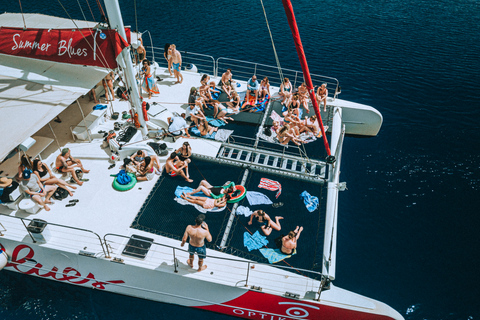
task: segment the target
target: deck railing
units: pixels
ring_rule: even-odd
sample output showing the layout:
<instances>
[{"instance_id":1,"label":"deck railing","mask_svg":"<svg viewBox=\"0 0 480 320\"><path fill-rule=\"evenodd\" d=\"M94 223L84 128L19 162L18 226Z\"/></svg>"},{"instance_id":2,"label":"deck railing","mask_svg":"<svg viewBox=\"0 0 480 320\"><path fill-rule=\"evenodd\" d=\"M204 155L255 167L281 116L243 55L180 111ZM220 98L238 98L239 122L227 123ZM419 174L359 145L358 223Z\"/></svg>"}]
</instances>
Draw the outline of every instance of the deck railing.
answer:
<instances>
[{"instance_id":1,"label":"deck railing","mask_svg":"<svg viewBox=\"0 0 480 320\"><path fill-rule=\"evenodd\" d=\"M66 249L72 249L67 242L71 241L78 245L78 250L89 251L88 248L95 246L100 245L104 256L109 258L103 242L100 236L96 233L90 230L59 224L57 224L46 221L48 227L58 227L59 229L55 231L55 241L62 240L62 246L64 245ZM17 225L20 227L17 231L24 228L34 244L38 242L30 230L37 227L27 226L30 222L35 220L37 221L41 219L32 219L14 216L4 215L0 215L2 217L14 219L22 223ZM10 229L3 227L5 235ZM77 241L80 236L85 241ZM66 232L62 235L61 233L62 229ZM73 236L78 235L78 238ZM92 236L85 236L88 234ZM51 229L50 233L53 233ZM47 240L46 242L51 242Z\"/></svg>"},{"instance_id":2,"label":"deck railing","mask_svg":"<svg viewBox=\"0 0 480 320\"><path fill-rule=\"evenodd\" d=\"M249 80L254 73L259 81L267 76L271 85L279 87L281 83L278 68L273 66L230 58L221 57L215 60L213 56L178 50L182 55L182 65L186 66L193 63L197 68L199 73L206 73L219 78L228 68L232 69L233 78L244 81ZM339 81L335 78L315 74L311 74L313 85L317 87L324 83L327 84L328 95L334 99L340 92ZM167 62L164 58L164 49L156 47L146 47L147 53L147 58L158 63L162 67L168 67ZM293 87L297 87L304 81L303 72L284 68L281 68L283 76L289 78Z\"/></svg>"},{"instance_id":3,"label":"deck railing","mask_svg":"<svg viewBox=\"0 0 480 320\"><path fill-rule=\"evenodd\" d=\"M291 267L276 265L274 266L252 261L221 257L209 254L208 259L217 266L222 266L230 272L233 267L236 271L236 276L240 275L240 279L233 279L229 285L236 286L242 286L255 288L257 286L252 286L252 277L258 277L262 279L262 289L284 294L285 292L279 289L282 285L275 276L281 277L285 277L285 272L278 273L272 272L270 268L276 268L291 272L288 277L290 285L297 280L310 282L302 287L307 291L313 291L318 293L317 299L319 298L322 290L324 276L320 273L315 271ZM179 255L183 258L189 255L188 250L155 242L139 239L135 241L145 241L152 245L148 251L149 258L144 260L145 264L156 268L160 265L166 262L171 263L171 267L174 273L178 273L179 259ZM118 234L108 233L103 238L109 256L115 254L120 254L121 252L114 252L116 249L123 248L126 240L130 239L130 237ZM269 268L266 272L264 268L261 272L257 266L269 266ZM222 282L229 284L227 278L222 278ZM131 246L132 249L144 249L140 247ZM116 241L112 238L117 238L122 239ZM268 286L264 285L268 282Z\"/></svg>"}]
</instances>

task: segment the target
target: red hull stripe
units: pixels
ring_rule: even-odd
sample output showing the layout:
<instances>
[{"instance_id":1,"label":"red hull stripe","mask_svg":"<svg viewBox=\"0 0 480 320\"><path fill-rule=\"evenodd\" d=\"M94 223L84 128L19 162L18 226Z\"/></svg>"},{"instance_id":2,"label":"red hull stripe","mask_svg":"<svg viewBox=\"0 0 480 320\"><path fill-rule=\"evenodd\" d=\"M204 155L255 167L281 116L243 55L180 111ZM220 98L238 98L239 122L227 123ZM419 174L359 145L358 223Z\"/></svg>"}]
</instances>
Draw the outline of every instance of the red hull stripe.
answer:
<instances>
[{"instance_id":1,"label":"red hull stripe","mask_svg":"<svg viewBox=\"0 0 480 320\"><path fill-rule=\"evenodd\" d=\"M289 299L274 295L253 291L247 291L246 293L237 298L219 305L202 306L197 308L247 319L272 320L303 319L328 320L336 320L340 319L345 320L351 319L360 320L364 319L373 320L382 320L393 319L387 316L373 314L335 307L320 304L316 304L293 299Z\"/></svg>"}]
</instances>

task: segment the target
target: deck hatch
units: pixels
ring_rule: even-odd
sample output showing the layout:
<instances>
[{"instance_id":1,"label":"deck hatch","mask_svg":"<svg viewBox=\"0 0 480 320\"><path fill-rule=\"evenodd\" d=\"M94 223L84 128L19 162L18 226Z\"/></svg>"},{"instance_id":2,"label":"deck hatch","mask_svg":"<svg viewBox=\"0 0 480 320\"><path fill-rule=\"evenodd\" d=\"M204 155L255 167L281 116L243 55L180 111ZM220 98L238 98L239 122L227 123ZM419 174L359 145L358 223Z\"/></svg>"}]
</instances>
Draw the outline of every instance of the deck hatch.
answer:
<instances>
[{"instance_id":1,"label":"deck hatch","mask_svg":"<svg viewBox=\"0 0 480 320\"><path fill-rule=\"evenodd\" d=\"M145 258L153 242L153 238L148 238L136 235L132 235L125 247L122 253L122 254L138 258L143 259Z\"/></svg>"}]
</instances>

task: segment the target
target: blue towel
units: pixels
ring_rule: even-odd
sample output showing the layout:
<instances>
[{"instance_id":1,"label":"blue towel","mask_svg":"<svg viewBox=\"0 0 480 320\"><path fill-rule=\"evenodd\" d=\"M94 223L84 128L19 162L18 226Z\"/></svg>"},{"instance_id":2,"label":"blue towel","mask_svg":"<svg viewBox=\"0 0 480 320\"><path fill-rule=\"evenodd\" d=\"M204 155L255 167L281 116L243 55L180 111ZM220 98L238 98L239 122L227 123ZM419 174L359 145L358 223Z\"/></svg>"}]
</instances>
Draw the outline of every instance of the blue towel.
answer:
<instances>
[{"instance_id":1,"label":"blue towel","mask_svg":"<svg viewBox=\"0 0 480 320\"><path fill-rule=\"evenodd\" d=\"M253 213L252 210L247 207L243 206L238 206L236 210L236 214L239 215L245 215L243 216L248 217Z\"/></svg>"},{"instance_id":2,"label":"blue towel","mask_svg":"<svg viewBox=\"0 0 480 320\"><path fill-rule=\"evenodd\" d=\"M246 197L250 205L257 205L264 204L269 205L274 203L265 195L259 192L251 191L247 191Z\"/></svg>"},{"instance_id":3,"label":"blue towel","mask_svg":"<svg viewBox=\"0 0 480 320\"><path fill-rule=\"evenodd\" d=\"M206 117L207 120L210 125L217 127L225 126L226 124L225 122L221 120L215 119L212 117Z\"/></svg>"},{"instance_id":4,"label":"blue towel","mask_svg":"<svg viewBox=\"0 0 480 320\"><path fill-rule=\"evenodd\" d=\"M193 127L190 129L190 133L196 136L205 138L214 140L215 138L216 132L211 133L213 134L208 134L204 136L203 137L197 127Z\"/></svg>"},{"instance_id":5,"label":"blue towel","mask_svg":"<svg viewBox=\"0 0 480 320\"><path fill-rule=\"evenodd\" d=\"M94 106L93 109L94 110L102 110L107 108L107 105L98 104Z\"/></svg>"},{"instance_id":6,"label":"blue towel","mask_svg":"<svg viewBox=\"0 0 480 320\"><path fill-rule=\"evenodd\" d=\"M244 246L250 251L258 249L268 244L268 240L266 240L266 237L260 235L258 231L257 231L252 235L254 236L251 235L247 232L244 233Z\"/></svg>"},{"instance_id":7,"label":"blue towel","mask_svg":"<svg viewBox=\"0 0 480 320\"><path fill-rule=\"evenodd\" d=\"M193 188L189 187L185 187L177 186L176 190L175 191L175 196L179 198L181 197L182 193L188 193L194 190ZM206 197L206 196L203 192L199 192L195 194L192 195L195 196L202 196Z\"/></svg>"},{"instance_id":8,"label":"blue towel","mask_svg":"<svg viewBox=\"0 0 480 320\"><path fill-rule=\"evenodd\" d=\"M259 250L262 254L264 257L268 259L269 263L273 264L283 260L286 258L290 258L291 256L296 254L296 250L290 255L283 254L280 250L281 249L264 248L260 248Z\"/></svg>"},{"instance_id":9,"label":"blue towel","mask_svg":"<svg viewBox=\"0 0 480 320\"><path fill-rule=\"evenodd\" d=\"M314 196L311 196L307 191L303 191L300 195L300 198L303 199L304 203L306 207L309 212L312 212L318 208L319 202L318 198Z\"/></svg>"}]
</instances>

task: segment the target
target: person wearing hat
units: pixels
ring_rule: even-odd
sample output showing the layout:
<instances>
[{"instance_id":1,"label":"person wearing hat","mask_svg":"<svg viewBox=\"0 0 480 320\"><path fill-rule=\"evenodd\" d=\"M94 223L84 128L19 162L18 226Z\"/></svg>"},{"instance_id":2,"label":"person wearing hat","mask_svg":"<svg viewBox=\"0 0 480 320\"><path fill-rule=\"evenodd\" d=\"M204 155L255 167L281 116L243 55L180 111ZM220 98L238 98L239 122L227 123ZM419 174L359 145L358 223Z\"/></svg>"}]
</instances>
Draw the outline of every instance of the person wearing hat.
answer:
<instances>
[{"instance_id":1,"label":"person wearing hat","mask_svg":"<svg viewBox=\"0 0 480 320\"><path fill-rule=\"evenodd\" d=\"M40 181L37 175L33 174L30 169L25 169L23 173L23 179L19 185L20 190L24 192L29 195L32 200L36 202L41 206L47 211L51 211L47 204L53 203L50 199L53 194L57 188L57 186L51 185L47 185L43 186ZM44 196L45 200L42 200Z\"/></svg>"},{"instance_id":2,"label":"person wearing hat","mask_svg":"<svg viewBox=\"0 0 480 320\"><path fill-rule=\"evenodd\" d=\"M1 179L0 177L0 202L3 203L12 202L9 197L9 196L18 186L18 182L15 181L6 177L2 177Z\"/></svg>"},{"instance_id":3,"label":"person wearing hat","mask_svg":"<svg viewBox=\"0 0 480 320\"><path fill-rule=\"evenodd\" d=\"M61 153L57 156L55 164L56 168L59 172L64 173L70 172L73 178L77 184L82 185L84 182L80 181L75 171L77 167L81 169L84 173L88 173L90 171L83 168L82 162L78 159L76 159L71 156L69 148L64 148Z\"/></svg>"}]
</instances>

